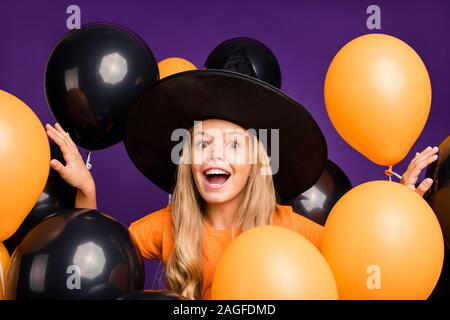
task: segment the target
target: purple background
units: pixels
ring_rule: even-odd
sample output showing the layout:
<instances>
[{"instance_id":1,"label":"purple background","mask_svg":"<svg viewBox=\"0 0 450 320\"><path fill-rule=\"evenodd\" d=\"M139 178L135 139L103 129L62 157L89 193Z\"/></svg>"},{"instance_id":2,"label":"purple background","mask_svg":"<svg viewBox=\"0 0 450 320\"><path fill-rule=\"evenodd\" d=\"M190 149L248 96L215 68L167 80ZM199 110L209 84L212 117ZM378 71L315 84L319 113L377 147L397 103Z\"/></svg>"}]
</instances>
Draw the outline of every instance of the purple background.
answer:
<instances>
[{"instance_id":1,"label":"purple background","mask_svg":"<svg viewBox=\"0 0 450 320\"><path fill-rule=\"evenodd\" d=\"M82 24L93 22L112 22L125 26L140 35L149 45L158 61L171 56L185 57L200 68L212 49L221 42L232 37L245 36L256 38L271 48L278 59L282 72L282 89L307 107L322 129L328 143L329 157L345 171L354 185L377 179L386 179L382 168L372 163L345 143L336 132L327 115L323 97L323 84L328 66L336 52L347 42L360 35L373 32L366 28L366 8L373 3L381 6L382 33L393 35L405 41L419 53L428 69L433 89L433 98L430 116L422 134L405 160L393 169L401 174L415 153L430 145L438 145L448 134L450 92L448 79L450 72L450 1L363 1L359 0L331 1L290 1L232 0L215 2L210 0L182 1L132 1L63 1L59 0L29 1L1 1L0 8L0 88L18 96L32 108L43 123L54 122L46 104L43 86L44 71L48 56L58 41L66 32L67 6L73 4L80 5ZM144 178L133 165L126 153L122 142L107 149L93 153L93 173L97 186L99 209L115 217L126 226L131 222L166 205L168 196ZM159 287L155 281L158 262L146 262L147 275L146 288Z\"/></svg>"}]
</instances>

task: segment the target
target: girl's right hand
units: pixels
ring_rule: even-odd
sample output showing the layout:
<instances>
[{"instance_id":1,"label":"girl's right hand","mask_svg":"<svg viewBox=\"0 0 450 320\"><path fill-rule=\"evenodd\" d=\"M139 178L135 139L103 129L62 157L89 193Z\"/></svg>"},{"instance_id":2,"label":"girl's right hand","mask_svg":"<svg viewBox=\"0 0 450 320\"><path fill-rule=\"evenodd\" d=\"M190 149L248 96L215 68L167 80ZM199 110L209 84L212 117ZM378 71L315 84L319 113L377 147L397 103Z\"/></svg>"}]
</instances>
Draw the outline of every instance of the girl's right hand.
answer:
<instances>
[{"instance_id":1,"label":"girl's right hand","mask_svg":"<svg viewBox=\"0 0 450 320\"><path fill-rule=\"evenodd\" d=\"M49 124L46 124L46 130L47 134L60 148L64 158L66 165L64 165L59 161L53 158L50 163L51 168L57 171L60 175L67 183L85 194L95 192L95 185L93 177L87 168L75 144L70 137L68 132L65 132L61 126L57 122L54 127Z\"/></svg>"}]
</instances>

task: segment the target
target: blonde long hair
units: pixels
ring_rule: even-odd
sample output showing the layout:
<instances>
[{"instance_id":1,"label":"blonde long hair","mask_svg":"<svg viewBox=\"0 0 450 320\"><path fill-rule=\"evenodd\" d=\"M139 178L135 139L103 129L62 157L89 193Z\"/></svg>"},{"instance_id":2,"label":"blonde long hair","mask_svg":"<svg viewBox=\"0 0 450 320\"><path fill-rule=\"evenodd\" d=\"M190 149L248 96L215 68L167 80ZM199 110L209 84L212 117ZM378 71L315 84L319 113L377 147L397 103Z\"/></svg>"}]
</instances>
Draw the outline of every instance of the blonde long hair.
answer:
<instances>
[{"instance_id":1,"label":"blonde long hair","mask_svg":"<svg viewBox=\"0 0 450 320\"><path fill-rule=\"evenodd\" d=\"M178 167L176 184L173 192L171 213L173 221L174 247L165 269L167 286L173 292L180 294L189 299L201 299L203 280L202 261L203 257L202 248L202 242L204 230L203 222L204 208L204 202L196 187L190 165L191 155L191 143L185 143ZM242 201L239 212L237 212L231 234L235 235L236 231L242 232L254 227L272 224L272 215L276 207L276 198L272 175L270 169L270 160L264 147L254 134L250 134L252 145L251 157L253 165L248 179L242 191ZM263 167L267 174L260 174Z\"/></svg>"}]
</instances>

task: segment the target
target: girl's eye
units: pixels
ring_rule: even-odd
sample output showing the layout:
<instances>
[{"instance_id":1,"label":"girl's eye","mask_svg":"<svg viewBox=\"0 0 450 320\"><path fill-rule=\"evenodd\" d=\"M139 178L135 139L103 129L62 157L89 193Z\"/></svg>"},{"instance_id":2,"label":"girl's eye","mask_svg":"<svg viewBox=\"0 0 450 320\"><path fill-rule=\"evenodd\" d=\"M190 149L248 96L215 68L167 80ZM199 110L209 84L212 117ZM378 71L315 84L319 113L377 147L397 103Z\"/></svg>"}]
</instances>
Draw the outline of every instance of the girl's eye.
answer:
<instances>
[{"instance_id":1,"label":"girl's eye","mask_svg":"<svg viewBox=\"0 0 450 320\"><path fill-rule=\"evenodd\" d=\"M240 144L236 141L231 142L229 144L230 148L235 149L239 148Z\"/></svg>"},{"instance_id":2,"label":"girl's eye","mask_svg":"<svg viewBox=\"0 0 450 320\"><path fill-rule=\"evenodd\" d=\"M208 146L208 142L203 141L198 143L197 144L197 148L204 149Z\"/></svg>"}]
</instances>

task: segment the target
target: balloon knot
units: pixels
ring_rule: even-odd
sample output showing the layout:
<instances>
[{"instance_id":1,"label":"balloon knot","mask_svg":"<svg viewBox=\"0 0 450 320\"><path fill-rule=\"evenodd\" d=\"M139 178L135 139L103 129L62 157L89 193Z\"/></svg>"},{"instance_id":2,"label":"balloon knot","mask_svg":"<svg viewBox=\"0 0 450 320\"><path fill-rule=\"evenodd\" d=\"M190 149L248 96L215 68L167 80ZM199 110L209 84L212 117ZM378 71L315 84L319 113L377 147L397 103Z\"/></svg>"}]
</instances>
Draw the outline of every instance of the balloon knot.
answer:
<instances>
[{"instance_id":1,"label":"balloon knot","mask_svg":"<svg viewBox=\"0 0 450 320\"><path fill-rule=\"evenodd\" d=\"M384 174L389 177L391 177L395 174L394 173L392 169L392 166L389 166L388 169L384 170Z\"/></svg>"},{"instance_id":2,"label":"balloon knot","mask_svg":"<svg viewBox=\"0 0 450 320\"><path fill-rule=\"evenodd\" d=\"M384 172L385 175L389 177L389 181L392 181L392 178L390 177L394 176L398 178L398 179L402 179L402 176L401 176L397 173L392 170L392 166L389 166Z\"/></svg>"}]
</instances>

